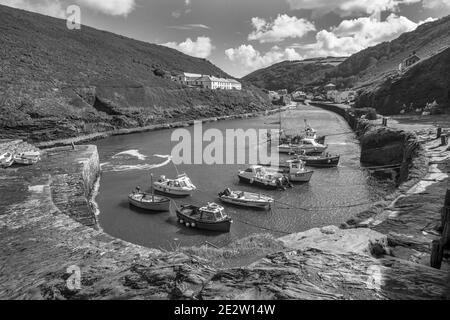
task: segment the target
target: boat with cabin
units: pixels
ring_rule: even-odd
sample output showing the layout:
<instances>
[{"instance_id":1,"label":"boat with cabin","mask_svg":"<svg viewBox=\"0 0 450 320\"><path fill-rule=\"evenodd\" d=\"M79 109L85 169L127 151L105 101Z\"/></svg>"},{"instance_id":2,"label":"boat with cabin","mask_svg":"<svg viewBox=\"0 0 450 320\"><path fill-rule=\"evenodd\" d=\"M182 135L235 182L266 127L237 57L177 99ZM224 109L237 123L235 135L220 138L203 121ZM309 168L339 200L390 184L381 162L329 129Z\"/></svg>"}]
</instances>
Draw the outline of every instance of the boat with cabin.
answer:
<instances>
[{"instance_id":1,"label":"boat with cabin","mask_svg":"<svg viewBox=\"0 0 450 320\"><path fill-rule=\"evenodd\" d=\"M12 154L8 152L0 155L0 167L2 168L6 168L11 166L14 162L14 158Z\"/></svg>"},{"instance_id":2,"label":"boat with cabin","mask_svg":"<svg viewBox=\"0 0 450 320\"><path fill-rule=\"evenodd\" d=\"M177 214L178 222L184 225L189 228L194 228L211 231L220 232L230 232L232 221L231 217L226 214L224 207L221 206L215 203L208 203L207 205L202 207L198 207L193 205L184 205L177 209Z\"/></svg>"},{"instance_id":3,"label":"boat with cabin","mask_svg":"<svg viewBox=\"0 0 450 320\"><path fill-rule=\"evenodd\" d=\"M304 138L297 144L282 144L278 146L278 149L279 153L287 153L289 154L300 153L304 152L308 154L323 153L328 147L328 146L318 143L315 139L309 138Z\"/></svg>"},{"instance_id":4,"label":"boat with cabin","mask_svg":"<svg viewBox=\"0 0 450 320\"><path fill-rule=\"evenodd\" d=\"M156 191L166 194L174 196L184 197L191 196L193 192L197 190L196 186L192 183L189 177L185 174L181 174L174 179L169 179L162 175L159 180L153 183L153 186Z\"/></svg>"},{"instance_id":5,"label":"boat with cabin","mask_svg":"<svg viewBox=\"0 0 450 320\"><path fill-rule=\"evenodd\" d=\"M232 191L229 187L223 191L223 192L219 193L219 197L222 202L238 206L255 208L268 210L274 202L274 198L260 194L248 192L240 191Z\"/></svg>"},{"instance_id":6,"label":"boat with cabin","mask_svg":"<svg viewBox=\"0 0 450 320\"><path fill-rule=\"evenodd\" d=\"M275 170L268 169L263 166L259 165L253 165L245 170L239 171L238 175L240 182L246 183L268 189L286 189L287 186L291 186L288 179L281 173Z\"/></svg>"},{"instance_id":7,"label":"boat with cabin","mask_svg":"<svg viewBox=\"0 0 450 320\"><path fill-rule=\"evenodd\" d=\"M19 164L26 165L31 165L35 164L39 161L41 160L41 156L40 152L36 151L34 152L25 152L17 154L14 155L14 162Z\"/></svg>"},{"instance_id":8,"label":"boat with cabin","mask_svg":"<svg viewBox=\"0 0 450 320\"><path fill-rule=\"evenodd\" d=\"M304 153L297 154L291 159L293 160L300 161L304 161L306 165L306 166L322 168L328 168L337 167L339 163L340 159L340 155L333 155L327 152L325 152L319 155L308 155Z\"/></svg>"},{"instance_id":9,"label":"boat with cabin","mask_svg":"<svg viewBox=\"0 0 450 320\"><path fill-rule=\"evenodd\" d=\"M314 173L314 171L310 170L305 167L305 162L301 161L296 161L288 160L287 162L288 168L288 172L287 172L289 180L292 182L297 182L306 183L310 181Z\"/></svg>"}]
</instances>

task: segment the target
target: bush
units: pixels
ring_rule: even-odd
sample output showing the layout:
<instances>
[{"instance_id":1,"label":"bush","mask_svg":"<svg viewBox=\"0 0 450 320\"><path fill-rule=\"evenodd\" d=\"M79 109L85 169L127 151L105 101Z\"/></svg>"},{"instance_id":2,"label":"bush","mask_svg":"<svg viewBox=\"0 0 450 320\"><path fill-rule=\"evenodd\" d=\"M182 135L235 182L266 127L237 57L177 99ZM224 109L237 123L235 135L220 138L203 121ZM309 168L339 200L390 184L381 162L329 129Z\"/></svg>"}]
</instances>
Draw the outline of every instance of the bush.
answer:
<instances>
[{"instance_id":1,"label":"bush","mask_svg":"<svg viewBox=\"0 0 450 320\"><path fill-rule=\"evenodd\" d=\"M366 119L369 120L376 120L378 118L376 110L372 108L368 108L368 112L366 114Z\"/></svg>"}]
</instances>

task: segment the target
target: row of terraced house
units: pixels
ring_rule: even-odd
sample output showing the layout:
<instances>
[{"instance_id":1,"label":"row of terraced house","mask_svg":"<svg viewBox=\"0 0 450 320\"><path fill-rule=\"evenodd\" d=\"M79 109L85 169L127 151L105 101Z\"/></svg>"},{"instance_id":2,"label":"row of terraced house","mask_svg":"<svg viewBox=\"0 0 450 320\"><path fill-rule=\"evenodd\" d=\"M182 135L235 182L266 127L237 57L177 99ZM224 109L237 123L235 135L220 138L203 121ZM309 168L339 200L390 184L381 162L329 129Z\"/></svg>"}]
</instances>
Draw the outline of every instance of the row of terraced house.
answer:
<instances>
[{"instance_id":1,"label":"row of terraced house","mask_svg":"<svg viewBox=\"0 0 450 320\"><path fill-rule=\"evenodd\" d=\"M216 77L211 75L205 75L190 73L181 73L172 77L172 81L173 80L182 84L190 86L197 87L214 90L220 89L223 90L242 90L242 86L241 83L234 79L229 79Z\"/></svg>"}]
</instances>

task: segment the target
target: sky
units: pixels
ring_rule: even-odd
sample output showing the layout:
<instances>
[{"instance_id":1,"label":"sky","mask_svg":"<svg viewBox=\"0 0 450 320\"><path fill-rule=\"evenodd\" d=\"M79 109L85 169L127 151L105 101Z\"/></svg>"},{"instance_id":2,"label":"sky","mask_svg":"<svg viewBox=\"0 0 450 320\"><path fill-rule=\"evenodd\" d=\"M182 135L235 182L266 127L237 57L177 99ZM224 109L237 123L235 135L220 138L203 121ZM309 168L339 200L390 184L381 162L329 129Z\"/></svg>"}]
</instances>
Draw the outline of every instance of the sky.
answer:
<instances>
[{"instance_id":1,"label":"sky","mask_svg":"<svg viewBox=\"0 0 450 320\"><path fill-rule=\"evenodd\" d=\"M402 33L414 30L419 25L450 14L450 0L0 0L1 4L66 19L66 10L69 5L75 4L81 7L81 23L98 29L105 30L143 41L159 44L174 48L189 55L207 59L231 75L239 78L255 70L286 60L299 60L312 57L335 56L348 56L370 46L397 38Z\"/></svg>"}]
</instances>

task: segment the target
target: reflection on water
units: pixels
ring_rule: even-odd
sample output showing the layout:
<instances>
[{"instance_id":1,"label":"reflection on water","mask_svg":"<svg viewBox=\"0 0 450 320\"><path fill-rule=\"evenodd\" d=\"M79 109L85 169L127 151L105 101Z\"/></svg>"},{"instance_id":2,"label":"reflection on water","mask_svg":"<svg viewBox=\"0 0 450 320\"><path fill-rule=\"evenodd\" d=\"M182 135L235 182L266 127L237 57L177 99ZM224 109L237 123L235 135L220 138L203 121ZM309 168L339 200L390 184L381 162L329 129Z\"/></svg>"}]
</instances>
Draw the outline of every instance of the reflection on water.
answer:
<instances>
[{"instance_id":1,"label":"reflection on water","mask_svg":"<svg viewBox=\"0 0 450 320\"><path fill-rule=\"evenodd\" d=\"M191 198L177 199L172 203L172 213L149 214L139 209L130 208L127 201L128 193L137 186L146 189L150 187L150 172L156 177L162 175L173 177L177 175L175 168L165 155L169 155L174 144L170 140L172 130L167 130L113 137L97 142L103 169L99 193L97 200L100 210L100 223L105 232L130 242L150 247L170 248L179 245L185 246L202 244L206 241L222 246L234 240L256 233L270 232L277 236L332 224L340 224L355 214L368 208L371 202L378 200L384 193L383 188L360 168L359 157L360 151L358 142L345 120L333 113L312 107L300 106L295 110L291 110L283 113L283 127L289 129L296 128L303 129L305 119L322 135L329 135L326 142L331 153L342 154L339 168L314 169L315 173L309 184L299 184L285 191L271 191L256 189L251 186L238 184L237 171L243 169L246 165L178 165L178 171L187 173L199 190ZM234 219L231 232L227 234L208 233L186 228L177 223L174 207L184 203L201 204L217 201L217 194L227 187L236 190L260 192L274 197L277 202L271 211L265 211L226 206L226 210ZM267 117L227 121L203 124L204 130L216 128L222 131L236 128L277 129L278 114ZM258 146L246 146L246 148L255 148Z\"/></svg>"}]
</instances>

